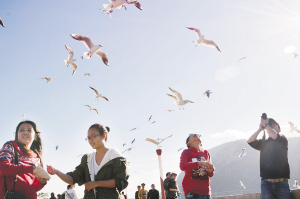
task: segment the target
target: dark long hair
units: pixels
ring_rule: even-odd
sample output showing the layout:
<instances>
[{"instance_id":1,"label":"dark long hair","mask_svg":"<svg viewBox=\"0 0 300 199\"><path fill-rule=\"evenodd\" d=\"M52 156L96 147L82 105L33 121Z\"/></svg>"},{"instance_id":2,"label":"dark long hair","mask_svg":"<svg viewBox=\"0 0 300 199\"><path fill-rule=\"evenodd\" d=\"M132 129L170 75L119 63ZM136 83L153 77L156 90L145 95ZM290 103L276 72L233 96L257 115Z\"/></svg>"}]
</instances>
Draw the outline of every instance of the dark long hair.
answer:
<instances>
[{"instance_id":1,"label":"dark long hair","mask_svg":"<svg viewBox=\"0 0 300 199\"><path fill-rule=\"evenodd\" d=\"M92 127L91 125L89 129L93 128L97 130L102 137L104 133L106 134L105 141L107 141L107 137L108 137L107 135L110 130L110 129L109 127L105 127L104 125L96 123L97 124L93 124Z\"/></svg>"},{"instance_id":2,"label":"dark long hair","mask_svg":"<svg viewBox=\"0 0 300 199\"><path fill-rule=\"evenodd\" d=\"M15 141L18 141L18 132L21 125L25 123L29 124L33 127L35 134L35 138L30 148L32 151L36 153L41 162L41 166L43 167L42 156L42 143L40 135L41 132L39 132L36 125L33 121L26 120L19 123L16 129L15 137ZM30 157L31 157L31 155L30 150L27 149L23 143L17 142L18 145L23 153Z\"/></svg>"}]
</instances>

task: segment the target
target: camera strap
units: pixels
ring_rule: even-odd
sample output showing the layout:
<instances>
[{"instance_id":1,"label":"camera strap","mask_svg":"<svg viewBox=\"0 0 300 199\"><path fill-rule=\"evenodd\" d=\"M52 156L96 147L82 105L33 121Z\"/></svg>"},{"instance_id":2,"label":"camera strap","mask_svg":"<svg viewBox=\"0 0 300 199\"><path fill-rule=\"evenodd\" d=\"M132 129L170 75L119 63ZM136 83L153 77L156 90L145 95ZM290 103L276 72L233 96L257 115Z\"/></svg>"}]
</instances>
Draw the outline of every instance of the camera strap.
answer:
<instances>
[{"instance_id":1,"label":"camera strap","mask_svg":"<svg viewBox=\"0 0 300 199\"><path fill-rule=\"evenodd\" d=\"M18 155L17 151L14 145L13 144L14 156L14 164L17 165L19 164ZM5 190L7 193L6 179L4 174L4 184ZM15 176L13 190L13 192L15 188L15 184L17 180L17 176Z\"/></svg>"}]
</instances>

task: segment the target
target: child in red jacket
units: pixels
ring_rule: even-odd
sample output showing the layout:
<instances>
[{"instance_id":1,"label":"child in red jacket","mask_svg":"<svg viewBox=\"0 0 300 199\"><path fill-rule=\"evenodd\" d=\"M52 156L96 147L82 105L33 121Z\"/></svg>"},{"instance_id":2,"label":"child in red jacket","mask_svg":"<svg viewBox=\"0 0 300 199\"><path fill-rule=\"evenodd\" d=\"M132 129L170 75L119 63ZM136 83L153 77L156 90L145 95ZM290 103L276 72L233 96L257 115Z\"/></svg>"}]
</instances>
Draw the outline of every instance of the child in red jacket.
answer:
<instances>
[{"instance_id":1,"label":"child in red jacket","mask_svg":"<svg viewBox=\"0 0 300 199\"><path fill-rule=\"evenodd\" d=\"M210 199L211 197L210 179L214 174L214 166L212 165L210 155L208 151L203 149L201 144L200 135L196 134L190 134L186 141L188 149L186 149L182 152L180 160L180 169L186 173L183 179L182 184L183 189L186 199Z\"/></svg>"}]
</instances>

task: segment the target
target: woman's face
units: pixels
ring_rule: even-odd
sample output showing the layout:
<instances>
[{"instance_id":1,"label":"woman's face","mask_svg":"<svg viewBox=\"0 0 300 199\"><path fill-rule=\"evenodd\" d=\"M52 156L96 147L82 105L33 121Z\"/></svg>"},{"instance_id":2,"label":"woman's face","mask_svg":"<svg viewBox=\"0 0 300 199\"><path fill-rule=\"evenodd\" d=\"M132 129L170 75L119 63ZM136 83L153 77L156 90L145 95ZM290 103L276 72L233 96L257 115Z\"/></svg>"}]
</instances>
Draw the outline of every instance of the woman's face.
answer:
<instances>
[{"instance_id":1,"label":"woman's face","mask_svg":"<svg viewBox=\"0 0 300 199\"><path fill-rule=\"evenodd\" d=\"M18 135L18 141L28 146L29 145L31 145L35 138L35 133L34 129L32 125L27 123L23 123L19 128L17 133Z\"/></svg>"},{"instance_id":2,"label":"woman's face","mask_svg":"<svg viewBox=\"0 0 300 199\"><path fill-rule=\"evenodd\" d=\"M92 128L88 130L88 141L90 145L91 145L93 149L96 149L102 146L103 146L103 140L106 139L102 136L100 134L95 128Z\"/></svg>"}]
</instances>

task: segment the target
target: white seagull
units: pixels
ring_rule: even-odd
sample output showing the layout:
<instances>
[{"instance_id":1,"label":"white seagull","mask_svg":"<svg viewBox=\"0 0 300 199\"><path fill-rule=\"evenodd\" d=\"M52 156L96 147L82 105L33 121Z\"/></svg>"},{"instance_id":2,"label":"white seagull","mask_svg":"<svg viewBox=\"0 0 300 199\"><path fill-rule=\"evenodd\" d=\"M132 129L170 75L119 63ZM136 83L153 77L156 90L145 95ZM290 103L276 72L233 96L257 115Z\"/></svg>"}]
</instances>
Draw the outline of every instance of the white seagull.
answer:
<instances>
[{"instance_id":1,"label":"white seagull","mask_svg":"<svg viewBox=\"0 0 300 199\"><path fill-rule=\"evenodd\" d=\"M156 123L156 121L154 121L150 124L152 124Z\"/></svg>"},{"instance_id":2,"label":"white seagull","mask_svg":"<svg viewBox=\"0 0 300 199\"><path fill-rule=\"evenodd\" d=\"M203 45L215 48L219 51L221 52L221 51L217 45L211 40L206 40L204 37L204 35L201 35L201 33L199 29L191 27L185 27L191 30L196 32L198 39L199 40L196 40L192 41L196 43L196 47L200 44L202 43Z\"/></svg>"},{"instance_id":3,"label":"white seagull","mask_svg":"<svg viewBox=\"0 0 300 199\"><path fill-rule=\"evenodd\" d=\"M126 4L134 4L138 9L142 10L142 7L139 1L140 0L110 0L111 4L103 4L104 9L110 11L108 12L112 13L114 9L122 9L120 8L124 7L126 11L127 9L125 5Z\"/></svg>"},{"instance_id":4,"label":"white seagull","mask_svg":"<svg viewBox=\"0 0 300 199\"><path fill-rule=\"evenodd\" d=\"M22 115L25 119L26 117L25 113L24 112Z\"/></svg>"},{"instance_id":5,"label":"white seagull","mask_svg":"<svg viewBox=\"0 0 300 199\"><path fill-rule=\"evenodd\" d=\"M175 99L177 101L173 102L174 105L181 108L182 107L184 111L184 108L182 106L188 103L195 103L189 100L183 100L182 95L178 92L174 90L169 87L169 89L176 95L174 96L170 94L166 94L169 96Z\"/></svg>"},{"instance_id":6,"label":"white seagull","mask_svg":"<svg viewBox=\"0 0 300 199\"><path fill-rule=\"evenodd\" d=\"M300 130L297 128L298 127L293 124L294 123L288 122L290 125L290 132L296 131L296 132L300 133Z\"/></svg>"},{"instance_id":7,"label":"white seagull","mask_svg":"<svg viewBox=\"0 0 300 199\"><path fill-rule=\"evenodd\" d=\"M96 113L99 115L98 111L97 111L98 110L88 105L84 105L88 107L89 107L89 111L93 110L97 112Z\"/></svg>"},{"instance_id":8,"label":"white seagull","mask_svg":"<svg viewBox=\"0 0 300 199\"><path fill-rule=\"evenodd\" d=\"M152 116L153 115L151 115L148 120L148 122L151 120Z\"/></svg>"},{"instance_id":9,"label":"white seagull","mask_svg":"<svg viewBox=\"0 0 300 199\"><path fill-rule=\"evenodd\" d=\"M242 151L238 157L240 158L238 159L242 159L246 154L246 148L243 148Z\"/></svg>"},{"instance_id":10,"label":"white seagull","mask_svg":"<svg viewBox=\"0 0 300 199\"><path fill-rule=\"evenodd\" d=\"M109 60L108 62L107 54L99 49L104 46L98 45L94 45L89 37L81 35L75 34L71 34L72 37L77 40L83 42L90 51L89 52L85 52L83 53L85 58L88 59L94 54L102 58L102 61L107 65L109 65Z\"/></svg>"},{"instance_id":11,"label":"white seagull","mask_svg":"<svg viewBox=\"0 0 300 199\"><path fill-rule=\"evenodd\" d=\"M106 97L98 93L98 91L90 86L89 87L95 92L96 96L93 98L97 99L101 97L102 98L108 101L109 101Z\"/></svg>"},{"instance_id":12,"label":"white seagull","mask_svg":"<svg viewBox=\"0 0 300 199\"><path fill-rule=\"evenodd\" d=\"M68 55L68 60L64 60L64 64L67 65L67 68L69 64L71 64L73 68L73 72L72 75L74 75L77 69L77 65L75 63L76 59L73 59L74 53L66 44L65 46L69 54Z\"/></svg>"},{"instance_id":13,"label":"white seagull","mask_svg":"<svg viewBox=\"0 0 300 199\"><path fill-rule=\"evenodd\" d=\"M5 26L1 18L0 19L0 23L4 28Z\"/></svg>"},{"instance_id":14,"label":"white seagull","mask_svg":"<svg viewBox=\"0 0 300 199\"><path fill-rule=\"evenodd\" d=\"M241 185L245 190L246 188L240 180L240 182Z\"/></svg>"},{"instance_id":15,"label":"white seagull","mask_svg":"<svg viewBox=\"0 0 300 199\"><path fill-rule=\"evenodd\" d=\"M209 90L208 90L204 92L203 95L207 95L208 99L209 98L211 93L213 93Z\"/></svg>"},{"instance_id":16,"label":"white seagull","mask_svg":"<svg viewBox=\"0 0 300 199\"><path fill-rule=\"evenodd\" d=\"M90 73L85 73L84 76L90 76Z\"/></svg>"},{"instance_id":17,"label":"white seagull","mask_svg":"<svg viewBox=\"0 0 300 199\"><path fill-rule=\"evenodd\" d=\"M47 83L51 81L53 77L54 79L55 76L52 77L48 78L49 77L39 78L42 79L46 79L47 81Z\"/></svg>"},{"instance_id":18,"label":"white seagull","mask_svg":"<svg viewBox=\"0 0 300 199\"><path fill-rule=\"evenodd\" d=\"M137 130L139 128L134 128L129 131Z\"/></svg>"},{"instance_id":19,"label":"white seagull","mask_svg":"<svg viewBox=\"0 0 300 199\"><path fill-rule=\"evenodd\" d=\"M247 57L243 57L239 59L238 62L240 62L242 60L246 58Z\"/></svg>"},{"instance_id":20,"label":"white seagull","mask_svg":"<svg viewBox=\"0 0 300 199\"><path fill-rule=\"evenodd\" d=\"M127 0L127 3L130 4L134 4L138 9L142 10L142 7L139 1L140 0Z\"/></svg>"},{"instance_id":21,"label":"white seagull","mask_svg":"<svg viewBox=\"0 0 300 199\"><path fill-rule=\"evenodd\" d=\"M175 111L176 110L165 110L169 112Z\"/></svg>"}]
</instances>

